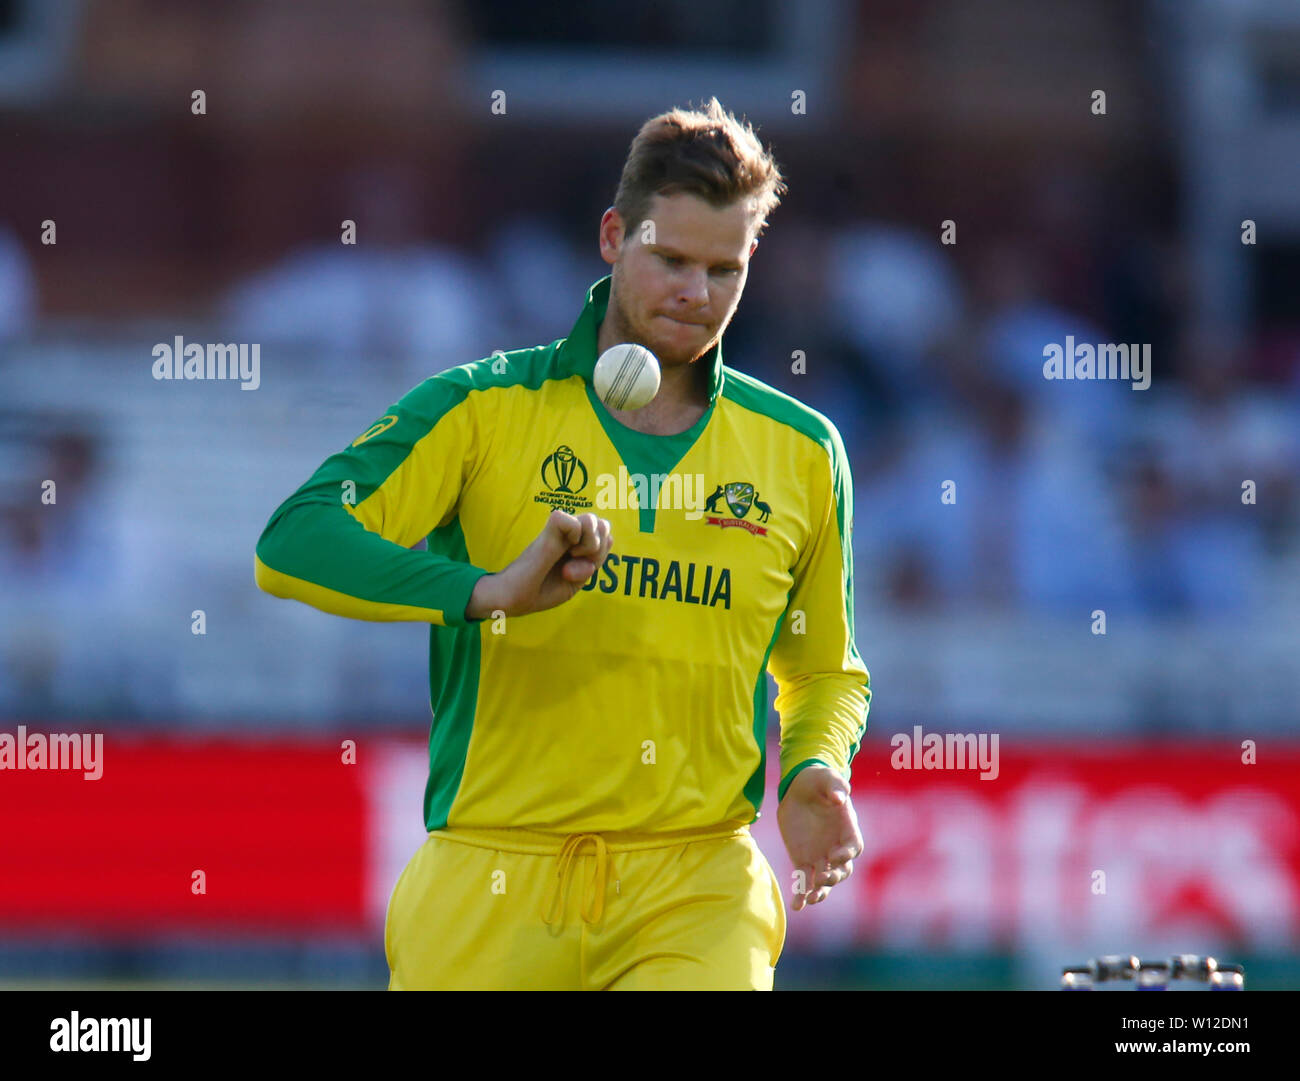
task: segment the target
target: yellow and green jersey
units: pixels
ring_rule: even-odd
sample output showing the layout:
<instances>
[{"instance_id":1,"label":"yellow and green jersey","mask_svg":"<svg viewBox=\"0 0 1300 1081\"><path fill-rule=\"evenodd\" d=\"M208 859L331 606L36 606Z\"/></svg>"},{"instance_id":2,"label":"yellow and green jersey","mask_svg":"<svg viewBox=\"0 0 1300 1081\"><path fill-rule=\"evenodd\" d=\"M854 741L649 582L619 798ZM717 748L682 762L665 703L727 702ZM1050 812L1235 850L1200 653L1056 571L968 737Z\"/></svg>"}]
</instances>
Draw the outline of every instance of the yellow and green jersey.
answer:
<instances>
[{"instance_id":1,"label":"yellow and green jersey","mask_svg":"<svg viewBox=\"0 0 1300 1081\"><path fill-rule=\"evenodd\" d=\"M432 724L424 812L427 829L520 827L553 832L674 831L753 822L764 797L767 671L775 677L781 729L780 797L800 768L817 761L847 774L865 729L871 685L853 636L851 475L841 439L828 418L722 362L720 346L698 361L707 370L710 407L691 429L671 437L637 433L613 419L592 388L598 330L609 298L609 277L595 284L570 335L549 345L501 354L442 372L416 386L344 450L331 456L272 516L255 549L256 582L266 592L356 619L428 621ZM479 576L504 569L538 536L553 508L608 518L615 542L605 563L574 598L555 609L520 617L466 620L465 608Z\"/></svg>"}]
</instances>

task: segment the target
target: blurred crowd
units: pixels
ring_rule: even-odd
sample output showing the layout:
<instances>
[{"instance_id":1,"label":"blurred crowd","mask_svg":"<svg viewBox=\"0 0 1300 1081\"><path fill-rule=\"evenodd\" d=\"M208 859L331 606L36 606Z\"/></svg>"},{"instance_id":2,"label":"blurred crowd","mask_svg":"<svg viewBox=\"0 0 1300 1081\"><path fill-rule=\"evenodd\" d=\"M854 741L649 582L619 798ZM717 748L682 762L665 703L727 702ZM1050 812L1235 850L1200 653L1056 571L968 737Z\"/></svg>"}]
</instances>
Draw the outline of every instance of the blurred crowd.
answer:
<instances>
[{"instance_id":1,"label":"blurred crowd","mask_svg":"<svg viewBox=\"0 0 1300 1081\"><path fill-rule=\"evenodd\" d=\"M811 219L779 208L753 260L747 292L724 343L725 360L822 411L840 427L854 469L856 601L881 626L891 612L980 612L1087 619L1096 608L1146 618L1233 619L1270 600L1297 547L1296 480L1300 470L1300 343L1266 372L1254 345L1198 321L1183 297L1180 252L1169 240L1133 230L1122 240L1089 217L1101 196L1047 177L1023 232L945 246L932 235L892 221ZM423 240L413 227L419 195L408 174L371 170L349 179L363 242L297 250L233 283L211 302L213 340L261 342L264 356L292 346L302 386L321 386L358 367L407 387L437 371L503 349L548 342L567 333L589 284L604 274L593 220L586 231L528 213L505 218L475 251ZM130 532L131 508L112 498L113 405L56 418L27 417L17 400L0 441L8 482L0 499L0 568L8 596L0 622L0 708L15 714L133 693L84 613L95 596L105 605L148 604L140 589L185 575L160 565L179 557ZM1075 341L1151 344L1153 379L1146 391L1121 381L1048 381L1043 374L1044 345ZM21 247L0 233L0 338L12 345L40 331L41 319ZM239 570L227 584L231 592L252 590L251 576ZM38 501L47 479L57 482L57 502ZM251 559L254 535L230 541ZM806 373L791 371L794 352L804 353ZM199 531L221 530L216 521L189 523ZM136 666L149 650L132 642Z\"/></svg>"},{"instance_id":2,"label":"blurred crowd","mask_svg":"<svg viewBox=\"0 0 1300 1081\"><path fill-rule=\"evenodd\" d=\"M1054 233L1045 221L1035 235L1003 238L965 261L923 233L885 223L863 223L844 229L808 225L783 238L778 225L757 254L780 267L762 276L761 319L745 325L752 343L780 341L808 351L808 375L791 376L787 358L770 349L755 354L754 373L828 414L844 434L855 473L857 583L870 603L941 612L963 607L1068 615L1099 609L1149 617L1219 618L1246 613L1269 597L1283 561L1297 551L1296 480L1300 469L1300 340L1292 341L1288 378L1263 380L1252 343L1198 322L1179 297L1179 253L1139 236L1126 248L1092 252L1085 236ZM1044 378L1044 346L1076 342L1150 345L1152 385L1136 390L1130 381L1063 381ZM1088 257L1090 277L1072 281L1069 263Z\"/></svg>"}]
</instances>

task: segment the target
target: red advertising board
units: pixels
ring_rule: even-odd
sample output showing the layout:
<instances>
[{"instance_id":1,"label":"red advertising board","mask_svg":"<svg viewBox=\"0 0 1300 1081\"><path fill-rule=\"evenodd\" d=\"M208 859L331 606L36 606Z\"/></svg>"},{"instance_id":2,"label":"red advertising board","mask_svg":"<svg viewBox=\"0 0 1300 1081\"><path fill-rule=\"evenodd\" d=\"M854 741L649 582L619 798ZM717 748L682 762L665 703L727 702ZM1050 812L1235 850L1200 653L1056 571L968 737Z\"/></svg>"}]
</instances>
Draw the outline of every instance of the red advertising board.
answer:
<instances>
[{"instance_id":1,"label":"red advertising board","mask_svg":"<svg viewBox=\"0 0 1300 1081\"><path fill-rule=\"evenodd\" d=\"M1117 952L1207 941L1259 947L1300 944L1300 747L1262 744L1252 765L1236 741L1200 745L1087 743L1025 745L1000 740L996 776L981 779L981 769L918 769L911 740L868 743L854 762L854 800L866 845L850 880L833 892L816 920L790 919L790 944L948 949L1080 945ZM779 875L788 883L790 870L773 821L766 815L755 832Z\"/></svg>"},{"instance_id":2,"label":"red advertising board","mask_svg":"<svg viewBox=\"0 0 1300 1081\"><path fill-rule=\"evenodd\" d=\"M366 805L358 769L343 763L339 744L279 742L176 742L131 740L109 734L104 740L102 776L88 780L82 770L4 769L0 776L0 924L8 930L138 932L207 929L318 931L360 927L364 914L364 862L367 824ZM27 724L29 744L40 729Z\"/></svg>"},{"instance_id":3,"label":"red advertising board","mask_svg":"<svg viewBox=\"0 0 1300 1081\"><path fill-rule=\"evenodd\" d=\"M1257 948L1300 947L1300 746L1261 745L1248 765L1239 744L1083 744L1023 746L1002 740L996 770L901 768L900 754L880 739L865 745L854 766L854 798L866 845L852 877L821 906L790 914L788 944L799 948L980 949L1076 944L1121 950L1211 941ZM171 931L376 934L397 874L424 836L420 816L426 752L421 740L359 740L353 757L338 741L142 741L113 736L105 741L103 775L96 781L70 770L0 770L0 925L11 933L83 932L113 935ZM775 776L770 776L766 812L754 831L783 883L792 881L775 821Z\"/></svg>"}]
</instances>

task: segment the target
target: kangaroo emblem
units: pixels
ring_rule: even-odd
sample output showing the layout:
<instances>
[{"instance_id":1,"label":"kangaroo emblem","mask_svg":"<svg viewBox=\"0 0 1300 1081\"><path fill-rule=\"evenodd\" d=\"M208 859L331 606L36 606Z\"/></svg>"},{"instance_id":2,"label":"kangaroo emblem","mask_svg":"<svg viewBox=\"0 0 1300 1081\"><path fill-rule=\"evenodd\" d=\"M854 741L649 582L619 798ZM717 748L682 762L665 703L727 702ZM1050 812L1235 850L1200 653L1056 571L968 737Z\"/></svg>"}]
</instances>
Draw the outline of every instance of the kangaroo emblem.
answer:
<instances>
[{"instance_id":1,"label":"kangaroo emblem","mask_svg":"<svg viewBox=\"0 0 1300 1081\"><path fill-rule=\"evenodd\" d=\"M716 511L716 506L718 501L722 496L724 491L723 486L719 484L713 494L705 500L705 511L711 513Z\"/></svg>"},{"instance_id":2,"label":"kangaroo emblem","mask_svg":"<svg viewBox=\"0 0 1300 1081\"><path fill-rule=\"evenodd\" d=\"M756 491L753 503L754 507L761 513L757 521L763 522L767 521L771 514L771 510L770 506L758 498L758 494Z\"/></svg>"}]
</instances>

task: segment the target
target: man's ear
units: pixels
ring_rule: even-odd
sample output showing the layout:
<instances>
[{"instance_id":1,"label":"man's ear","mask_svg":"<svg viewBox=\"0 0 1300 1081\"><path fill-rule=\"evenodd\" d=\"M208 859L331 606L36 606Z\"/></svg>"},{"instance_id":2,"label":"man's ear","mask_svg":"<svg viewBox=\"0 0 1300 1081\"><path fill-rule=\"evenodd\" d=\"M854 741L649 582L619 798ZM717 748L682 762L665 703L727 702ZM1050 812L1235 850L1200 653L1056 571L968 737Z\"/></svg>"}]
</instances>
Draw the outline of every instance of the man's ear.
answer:
<instances>
[{"instance_id":1,"label":"man's ear","mask_svg":"<svg viewBox=\"0 0 1300 1081\"><path fill-rule=\"evenodd\" d=\"M617 258L625 237L624 224L618 211L613 207L609 207L604 213L601 220L598 237L602 256L607 262L612 264Z\"/></svg>"}]
</instances>

